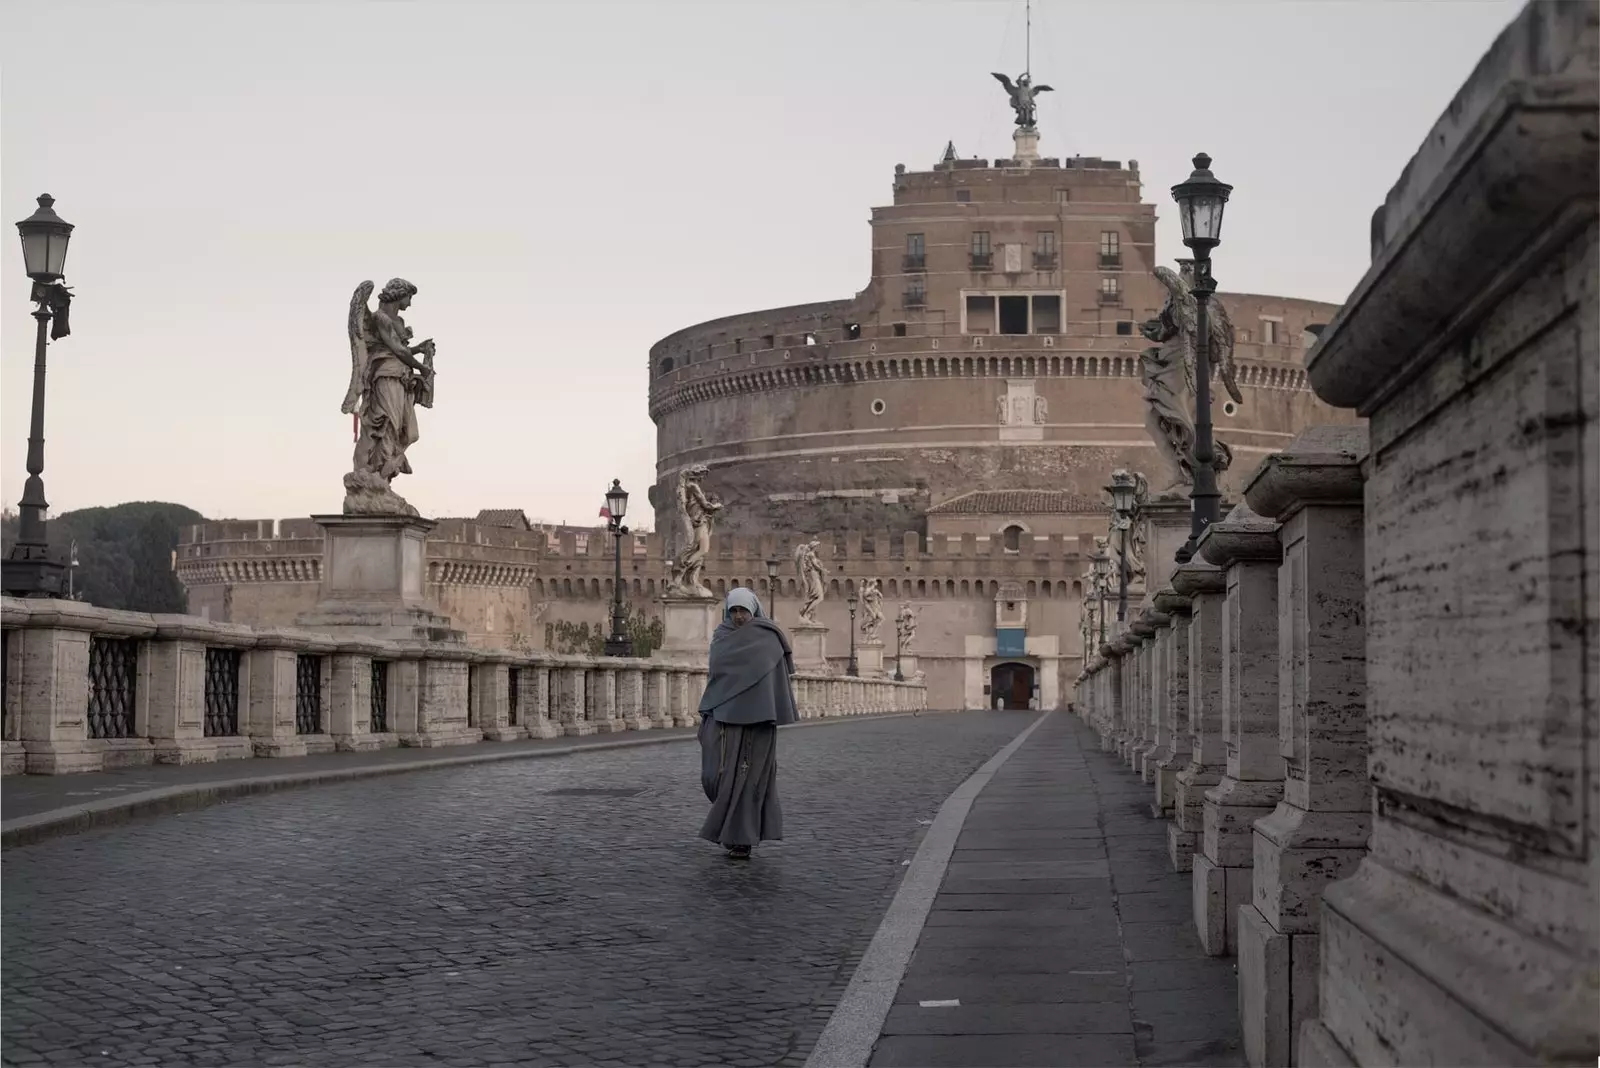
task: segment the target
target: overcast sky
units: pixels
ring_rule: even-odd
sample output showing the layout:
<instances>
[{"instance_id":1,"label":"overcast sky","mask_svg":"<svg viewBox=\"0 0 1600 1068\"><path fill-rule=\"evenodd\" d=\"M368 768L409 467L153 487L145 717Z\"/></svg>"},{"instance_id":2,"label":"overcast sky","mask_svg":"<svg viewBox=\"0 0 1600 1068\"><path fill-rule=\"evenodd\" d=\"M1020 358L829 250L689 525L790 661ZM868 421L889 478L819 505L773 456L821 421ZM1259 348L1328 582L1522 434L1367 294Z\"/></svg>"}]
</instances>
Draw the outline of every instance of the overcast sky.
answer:
<instances>
[{"instance_id":1,"label":"overcast sky","mask_svg":"<svg viewBox=\"0 0 1600 1068\"><path fill-rule=\"evenodd\" d=\"M1011 113L990 72L1023 69L1022 0L617 2L51 2L0 7L0 196L7 224L30 214L41 191L76 228L68 260L73 335L50 347L46 481L53 512L148 498L182 502L211 517L286 517L339 510L350 455L351 419L338 412L350 371L343 321L355 285L402 275L421 287L408 321L438 344L437 399L397 489L428 515L470 515L485 507L521 507L536 519L592 522L611 477L634 490L634 518L647 520L655 435L647 413L647 347L671 331L718 315L852 295L867 282L869 207L889 202L894 164L926 170L951 138L962 156L1007 154ZM1202 149L1235 190L1215 270L1221 288L1342 301L1367 267L1369 216L1479 57L1522 5L1508 2L1039 2L1033 11L1033 74L1057 90L1041 99L1042 153L1140 160L1147 197L1162 209L1158 246L1168 261L1181 250L1167 192ZM9 508L22 496L34 338L20 253L11 230L0 260L0 479Z\"/></svg>"}]
</instances>

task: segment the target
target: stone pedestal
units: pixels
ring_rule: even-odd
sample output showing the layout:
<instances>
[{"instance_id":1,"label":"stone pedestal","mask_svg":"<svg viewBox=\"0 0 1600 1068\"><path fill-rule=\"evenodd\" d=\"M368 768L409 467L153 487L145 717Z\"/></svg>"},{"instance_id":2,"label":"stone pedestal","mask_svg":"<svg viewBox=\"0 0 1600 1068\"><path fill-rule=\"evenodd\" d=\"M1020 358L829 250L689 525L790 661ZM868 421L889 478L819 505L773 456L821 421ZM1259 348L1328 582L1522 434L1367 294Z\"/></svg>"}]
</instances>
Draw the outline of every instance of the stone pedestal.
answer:
<instances>
[{"instance_id":1,"label":"stone pedestal","mask_svg":"<svg viewBox=\"0 0 1600 1068\"><path fill-rule=\"evenodd\" d=\"M1169 620L1148 608L1140 613L1132 629L1144 640L1139 652L1139 695L1141 722L1141 739L1133 754L1134 768L1143 783L1153 783L1156 762L1163 757L1161 738L1161 701L1164 685L1163 676L1162 649L1158 641L1158 628Z\"/></svg>"},{"instance_id":2,"label":"stone pedestal","mask_svg":"<svg viewBox=\"0 0 1600 1068\"><path fill-rule=\"evenodd\" d=\"M1156 638L1161 668L1159 702L1158 749L1152 756L1154 763L1152 817L1172 819L1176 814L1177 776L1189 765L1191 744L1188 693L1189 680L1188 645L1190 603L1187 597L1179 595L1169 587L1164 587L1155 596L1155 607L1165 621L1158 624Z\"/></svg>"},{"instance_id":3,"label":"stone pedestal","mask_svg":"<svg viewBox=\"0 0 1600 1068\"><path fill-rule=\"evenodd\" d=\"M903 681L916 681L921 675L919 667L918 658L915 653L902 653L896 659L894 665L888 668L889 678L894 678L897 669Z\"/></svg>"},{"instance_id":4,"label":"stone pedestal","mask_svg":"<svg viewBox=\"0 0 1600 1068\"><path fill-rule=\"evenodd\" d=\"M1286 765L1285 795L1272 814L1255 822L1253 895L1239 915L1240 1000L1245 1052L1252 1066L1298 1063L1297 1036L1304 1021L1316 1016L1320 901L1327 884L1352 874L1366 853L1372 799L1366 772L1365 635L1362 619L1365 591L1361 462L1366 453L1366 428L1329 426L1308 429L1281 454L1267 458L1246 489L1249 506L1279 521L1283 560L1278 570L1280 691L1278 743Z\"/></svg>"},{"instance_id":5,"label":"stone pedestal","mask_svg":"<svg viewBox=\"0 0 1600 1068\"><path fill-rule=\"evenodd\" d=\"M711 639L717 626L721 621L721 606L718 600L665 597L661 601L663 608L663 640L661 646L652 652L652 658L678 664L704 667L708 660Z\"/></svg>"},{"instance_id":6,"label":"stone pedestal","mask_svg":"<svg viewBox=\"0 0 1600 1068\"><path fill-rule=\"evenodd\" d=\"M797 673L826 675L832 672L827 660L826 640L829 628L821 624L798 622L789 629L794 665Z\"/></svg>"},{"instance_id":7,"label":"stone pedestal","mask_svg":"<svg viewBox=\"0 0 1600 1068\"><path fill-rule=\"evenodd\" d=\"M409 516L368 516L324 515L311 517L324 529L324 545L321 588L315 609L296 618L296 626L311 630L403 641L464 642L464 633L451 629L449 619L439 614L426 596L426 536L436 525L433 521Z\"/></svg>"},{"instance_id":8,"label":"stone pedestal","mask_svg":"<svg viewBox=\"0 0 1600 1068\"><path fill-rule=\"evenodd\" d=\"M1223 723L1227 749L1226 772L1221 782L1205 794L1203 853L1194 863L1196 921L1207 952L1218 956L1234 952L1237 946L1237 908L1250 900L1255 820L1270 813L1283 795L1284 764L1277 745L1279 680L1277 568L1281 555L1277 523L1255 515L1241 504L1225 521L1211 525L1201 539L1199 551L1210 562L1225 569L1227 588L1222 627Z\"/></svg>"},{"instance_id":9,"label":"stone pedestal","mask_svg":"<svg viewBox=\"0 0 1600 1068\"><path fill-rule=\"evenodd\" d=\"M1033 165L1040 158L1038 149L1039 133L1036 126L1028 126L1016 128L1013 134L1014 146L1013 159L1020 165L1025 167Z\"/></svg>"},{"instance_id":10,"label":"stone pedestal","mask_svg":"<svg viewBox=\"0 0 1600 1068\"><path fill-rule=\"evenodd\" d=\"M1221 781L1226 769L1226 745L1222 727L1221 650L1221 627L1226 588L1224 574L1215 566L1196 558L1174 571L1172 581L1176 596L1189 598L1187 638L1187 680L1189 751L1188 763L1178 771L1174 791L1173 825L1169 828L1169 852L1175 871L1189 871L1204 828L1204 794Z\"/></svg>"},{"instance_id":11,"label":"stone pedestal","mask_svg":"<svg viewBox=\"0 0 1600 1068\"><path fill-rule=\"evenodd\" d=\"M857 647L858 671L863 679L876 679L884 676L884 642L879 638L860 643Z\"/></svg>"},{"instance_id":12,"label":"stone pedestal","mask_svg":"<svg viewBox=\"0 0 1600 1068\"><path fill-rule=\"evenodd\" d=\"M1178 566L1174 554L1187 541L1192 525L1192 506L1185 489L1174 489L1152 497L1139 507L1139 521L1144 525L1146 542L1142 559L1146 570L1143 588L1151 592L1152 602L1156 593L1171 585L1172 574Z\"/></svg>"}]
</instances>

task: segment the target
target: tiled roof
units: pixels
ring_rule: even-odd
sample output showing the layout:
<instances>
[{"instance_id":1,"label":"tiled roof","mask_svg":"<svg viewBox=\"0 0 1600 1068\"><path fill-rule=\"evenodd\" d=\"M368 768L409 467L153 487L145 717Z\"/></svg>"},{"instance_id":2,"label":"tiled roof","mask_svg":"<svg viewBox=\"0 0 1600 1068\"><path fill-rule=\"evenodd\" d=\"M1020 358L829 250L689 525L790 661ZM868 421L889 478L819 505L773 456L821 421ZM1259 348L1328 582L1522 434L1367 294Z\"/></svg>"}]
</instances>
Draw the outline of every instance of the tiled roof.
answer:
<instances>
[{"instance_id":1,"label":"tiled roof","mask_svg":"<svg viewBox=\"0 0 1600 1068\"><path fill-rule=\"evenodd\" d=\"M483 509L477 514L476 521L486 525L501 527L509 527L522 530L531 530L531 525L522 509Z\"/></svg>"},{"instance_id":2,"label":"tiled roof","mask_svg":"<svg viewBox=\"0 0 1600 1068\"><path fill-rule=\"evenodd\" d=\"M1106 505L1098 500L1081 496L1067 491L1035 490L976 490L954 497L928 509L928 514L1040 515L1045 514L1094 514L1106 511Z\"/></svg>"}]
</instances>

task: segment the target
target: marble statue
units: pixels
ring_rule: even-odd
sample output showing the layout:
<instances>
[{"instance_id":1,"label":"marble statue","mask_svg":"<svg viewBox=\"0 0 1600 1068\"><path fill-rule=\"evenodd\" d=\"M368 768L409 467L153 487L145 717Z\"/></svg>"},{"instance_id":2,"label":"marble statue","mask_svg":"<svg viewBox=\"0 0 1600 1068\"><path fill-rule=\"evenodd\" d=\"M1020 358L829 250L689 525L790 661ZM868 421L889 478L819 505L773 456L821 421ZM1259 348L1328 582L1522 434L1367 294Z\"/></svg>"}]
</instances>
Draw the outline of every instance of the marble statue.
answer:
<instances>
[{"instance_id":1,"label":"marble statue","mask_svg":"<svg viewBox=\"0 0 1600 1068\"><path fill-rule=\"evenodd\" d=\"M879 579L865 579L862 588L862 604L864 613L861 628L864 642L879 642L878 632L883 619L882 604L882 595Z\"/></svg>"},{"instance_id":2,"label":"marble statue","mask_svg":"<svg viewBox=\"0 0 1600 1068\"><path fill-rule=\"evenodd\" d=\"M1036 126L1036 94L1053 91L1050 85L1032 85L1030 74L1025 72L1019 75L1015 85L1006 74L995 72L993 76L1003 85L1008 94L1011 105L1015 112L1015 126L1030 130Z\"/></svg>"},{"instance_id":3,"label":"marble statue","mask_svg":"<svg viewBox=\"0 0 1600 1068\"><path fill-rule=\"evenodd\" d=\"M814 626L821 625L815 614L823 599L825 590L825 581L828 573L817 554L819 540L813 539L799 545L795 550L794 559L804 592L804 600L799 613L799 621Z\"/></svg>"},{"instance_id":4,"label":"marble statue","mask_svg":"<svg viewBox=\"0 0 1600 1068\"><path fill-rule=\"evenodd\" d=\"M903 602L897 617L897 627L899 638L899 654L904 655L910 655L914 644L918 622L917 615L910 602Z\"/></svg>"},{"instance_id":5,"label":"marble statue","mask_svg":"<svg viewBox=\"0 0 1600 1068\"><path fill-rule=\"evenodd\" d=\"M710 549L711 529L716 516L723 506L719 500L706 494L701 482L708 471L707 466L698 464L686 468L679 474L676 493L680 524L680 545L666 593L670 597L715 600L717 595L702 582L704 566Z\"/></svg>"},{"instance_id":6,"label":"marble statue","mask_svg":"<svg viewBox=\"0 0 1600 1068\"><path fill-rule=\"evenodd\" d=\"M1191 415L1195 390L1196 342L1198 335L1197 304L1192 292L1192 266L1184 260L1182 277L1165 267L1155 267L1155 276L1169 295L1158 317L1141 323L1140 334L1159 345L1145 350L1140 354L1140 376L1144 387L1147 432L1166 462L1170 481L1162 494L1174 492L1193 484L1192 453L1195 435ZM1209 359L1213 378L1219 377L1235 403L1242 403L1234 357L1234 329L1224 306L1214 298L1209 303ZM1231 466L1232 452L1224 442L1214 440L1215 468L1219 473Z\"/></svg>"},{"instance_id":7,"label":"marble statue","mask_svg":"<svg viewBox=\"0 0 1600 1068\"><path fill-rule=\"evenodd\" d=\"M367 307L375 283L364 280L352 295L347 322L352 361L350 381L341 411L356 416L356 438L351 472L344 476L345 497L342 511L348 515L417 515L417 510L392 490L392 481L397 475L412 473L406 450L419 439L416 407L433 407L435 343L430 339L411 345L412 332L400 314L409 307L418 287L402 278L394 278L379 292L376 312Z\"/></svg>"},{"instance_id":8,"label":"marble statue","mask_svg":"<svg viewBox=\"0 0 1600 1068\"><path fill-rule=\"evenodd\" d=\"M1047 398L1042 395L1039 395L1034 398L1034 424L1043 425L1048 420L1048 403Z\"/></svg>"}]
</instances>

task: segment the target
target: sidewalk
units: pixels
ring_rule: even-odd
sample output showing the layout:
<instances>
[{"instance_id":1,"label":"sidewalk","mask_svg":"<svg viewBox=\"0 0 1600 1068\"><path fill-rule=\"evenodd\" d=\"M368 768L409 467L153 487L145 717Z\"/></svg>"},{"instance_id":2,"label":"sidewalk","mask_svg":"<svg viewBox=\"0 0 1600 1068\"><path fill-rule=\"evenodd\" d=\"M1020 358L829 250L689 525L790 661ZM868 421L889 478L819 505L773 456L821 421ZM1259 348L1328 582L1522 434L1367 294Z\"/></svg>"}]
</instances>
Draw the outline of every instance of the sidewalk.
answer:
<instances>
[{"instance_id":1,"label":"sidewalk","mask_svg":"<svg viewBox=\"0 0 1600 1068\"><path fill-rule=\"evenodd\" d=\"M1058 711L1005 762L974 801L869 1063L880 1068L1025 1068L1076 1065L1243 1065L1233 961L1205 957L1193 928L1189 874L1172 872L1166 850L1165 823L1147 815L1151 789L1098 747L1098 738L1075 717Z\"/></svg>"}]
</instances>

